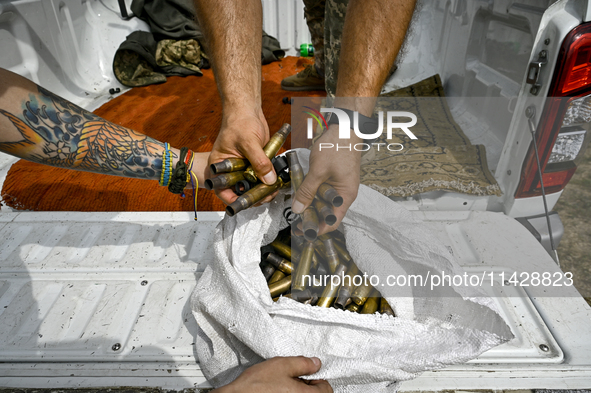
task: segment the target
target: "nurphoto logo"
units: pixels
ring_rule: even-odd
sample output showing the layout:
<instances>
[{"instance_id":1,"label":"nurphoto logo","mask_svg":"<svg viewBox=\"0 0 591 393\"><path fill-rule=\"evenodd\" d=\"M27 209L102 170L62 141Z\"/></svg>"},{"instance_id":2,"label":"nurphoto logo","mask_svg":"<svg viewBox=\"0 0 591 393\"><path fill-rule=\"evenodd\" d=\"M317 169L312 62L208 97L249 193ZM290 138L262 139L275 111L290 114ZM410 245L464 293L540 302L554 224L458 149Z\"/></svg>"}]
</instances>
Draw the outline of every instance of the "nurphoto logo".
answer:
<instances>
[{"instance_id":1,"label":"nurphoto logo","mask_svg":"<svg viewBox=\"0 0 591 393\"><path fill-rule=\"evenodd\" d=\"M328 130L328 124L322 113L332 113L332 116L337 116L339 129L339 139L346 140L351 138L351 128L358 138L365 140L376 140L384 131L384 111L378 111L377 121L378 125L374 132L365 133L360 130L359 121L359 112L353 111L353 126L351 126L351 121L349 116L344 110L337 108L320 108L320 111L310 107L304 106L310 111L303 111L312 117L307 119L307 139L313 139L313 121L314 119L321 129ZM393 129L400 129L412 140L418 139L410 130L417 122L417 118L415 114L405 111L386 111L386 140L392 139ZM349 144L319 143L319 150L336 148L337 150L347 150L366 151L373 147L379 151L381 147L385 146L389 151L401 151L405 147L400 143L365 143ZM406 122L399 122L400 118L406 118L410 120Z\"/></svg>"}]
</instances>

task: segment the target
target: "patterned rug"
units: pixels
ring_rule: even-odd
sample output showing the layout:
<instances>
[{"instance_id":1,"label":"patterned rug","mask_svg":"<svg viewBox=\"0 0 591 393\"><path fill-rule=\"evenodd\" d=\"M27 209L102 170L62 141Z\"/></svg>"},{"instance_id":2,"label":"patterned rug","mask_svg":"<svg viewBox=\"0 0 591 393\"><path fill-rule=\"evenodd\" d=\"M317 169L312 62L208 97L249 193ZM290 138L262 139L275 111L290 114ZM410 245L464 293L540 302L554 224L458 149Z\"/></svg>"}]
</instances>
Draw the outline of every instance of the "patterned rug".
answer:
<instances>
[{"instance_id":1,"label":"patterned rug","mask_svg":"<svg viewBox=\"0 0 591 393\"><path fill-rule=\"evenodd\" d=\"M488 169L484 145L472 145L452 116L447 105L440 77L436 75L411 86L382 95L376 106L376 111L406 111L417 115L417 124L409 129L419 139L412 139L400 130L393 134L393 139L387 140L385 131L374 143L401 143L405 148L398 152L372 148L362 157L361 182L387 196L407 197L416 194L436 190L440 190L477 195L501 195L501 191L496 181ZM399 122L408 122L409 118L401 118ZM393 145L392 150L400 147ZM384 118L384 125L388 124Z\"/></svg>"}]
</instances>

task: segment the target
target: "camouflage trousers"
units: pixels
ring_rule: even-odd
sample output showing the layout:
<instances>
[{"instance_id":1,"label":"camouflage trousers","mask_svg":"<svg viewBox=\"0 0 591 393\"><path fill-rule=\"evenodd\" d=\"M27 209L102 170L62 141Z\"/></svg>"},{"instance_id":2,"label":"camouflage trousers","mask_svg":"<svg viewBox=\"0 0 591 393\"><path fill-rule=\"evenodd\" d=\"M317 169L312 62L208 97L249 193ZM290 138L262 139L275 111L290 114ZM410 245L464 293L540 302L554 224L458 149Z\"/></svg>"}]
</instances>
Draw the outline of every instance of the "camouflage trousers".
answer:
<instances>
[{"instance_id":1,"label":"camouflage trousers","mask_svg":"<svg viewBox=\"0 0 591 393\"><path fill-rule=\"evenodd\" d=\"M305 7L304 13L311 35L314 48L314 58L315 64L318 70L325 75L325 83L328 97L334 97L336 91L336 87L338 71L338 62L341 46L341 41L347 6L349 0L304 0Z\"/></svg>"}]
</instances>

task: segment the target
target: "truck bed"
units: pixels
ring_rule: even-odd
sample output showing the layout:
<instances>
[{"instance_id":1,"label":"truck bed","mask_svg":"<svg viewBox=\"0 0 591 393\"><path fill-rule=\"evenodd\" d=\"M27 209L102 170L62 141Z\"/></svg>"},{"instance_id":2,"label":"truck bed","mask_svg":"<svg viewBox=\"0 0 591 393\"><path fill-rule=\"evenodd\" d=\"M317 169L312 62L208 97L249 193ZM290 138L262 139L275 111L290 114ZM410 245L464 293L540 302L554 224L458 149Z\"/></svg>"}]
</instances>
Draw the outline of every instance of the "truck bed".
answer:
<instances>
[{"instance_id":1,"label":"truck bed","mask_svg":"<svg viewBox=\"0 0 591 393\"><path fill-rule=\"evenodd\" d=\"M190 295L202 271L212 260L212 243L214 228L222 217L222 213L200 212L196 223L190 213L130 213L21 212L0 214L0 238L8 240L0 243L0 386L18 388L130 386L149 386L175 389L209 387L195 359L194 341L197 325L191 313ZM485 353L469 363L426 373L416 380L403 383L402 390L552 388L582 388L591 386L591 309L572 287L559 298L545 296L543 288L495 285L490 291L515 335L514 339ZM414 211L415 215L432 226L468 272L511 271L515 261L542 271L559 271L554 262L522 225L501 213L485 212L428 212ZM527 246L528 251L515 254L516 245Z\"/></svg>"}]
</instances>

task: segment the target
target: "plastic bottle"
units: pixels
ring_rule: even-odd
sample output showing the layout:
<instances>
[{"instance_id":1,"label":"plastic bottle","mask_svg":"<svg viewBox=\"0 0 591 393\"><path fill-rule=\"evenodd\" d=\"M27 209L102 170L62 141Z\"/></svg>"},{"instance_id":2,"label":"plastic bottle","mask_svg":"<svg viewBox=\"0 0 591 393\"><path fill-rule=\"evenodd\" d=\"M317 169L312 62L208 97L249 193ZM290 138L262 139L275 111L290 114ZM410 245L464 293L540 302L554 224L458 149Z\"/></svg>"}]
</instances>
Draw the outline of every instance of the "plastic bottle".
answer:
<instances>
[{"instance_id":1,"label":"plastic bottle","mask_svg":"<svg viewBox=\"0 0 591 393\"><path fill-rule=\"evenodd\" d=\"M301 44L300 47L300 56L305 57L310 57L314 55L314 48L312 44Z\"/></svg>"}]
</instances>

